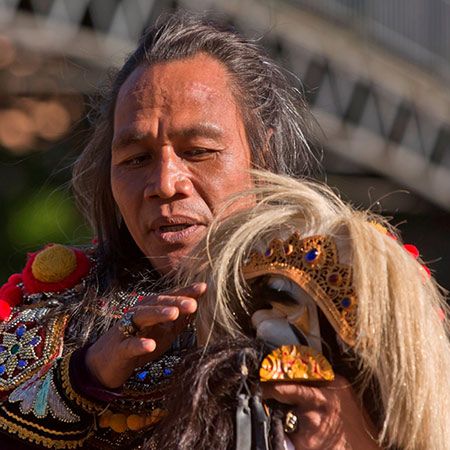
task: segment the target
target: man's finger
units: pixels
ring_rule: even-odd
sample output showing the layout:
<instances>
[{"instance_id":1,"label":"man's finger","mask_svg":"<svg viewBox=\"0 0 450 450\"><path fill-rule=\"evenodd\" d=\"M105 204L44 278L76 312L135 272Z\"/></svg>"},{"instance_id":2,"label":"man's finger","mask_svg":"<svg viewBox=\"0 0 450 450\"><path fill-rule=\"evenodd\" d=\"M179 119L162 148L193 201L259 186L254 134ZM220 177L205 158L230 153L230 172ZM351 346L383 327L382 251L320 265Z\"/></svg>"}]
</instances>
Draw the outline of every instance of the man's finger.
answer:
<instances>
[{"instance_id":1,"label":"man's finger","mask_svg":"<svg viewBox=\"0 0 450 450\"><path fill-rule=\"evenodd\" d=\"M150 305L154 304L158 304L161 302L168 301L172 298L177 297L191 297L195 299L201 296L206 292L207 288L207 283L199 282L188 286L171 290L171 291L157 295L145 296L141 299L140 304L146 304Z\"/></svg>"},{"instance_id":2,"label":"man's finger","mask_svg":"<svg viewBox=\"0 0 450 450\"><path fill-rule=\"evenodd\" d=\"M197 303L196 298L182 295L171 296L161 295L157 297L157 298L147 302L143 301L134 307L136 311L142 307L153 307L160 306L177 307L180 311L181 314L191 314L195 312L197 308Z\"/></svg>"},{"instance_id":3,"label":"man's finger","mask_svg":"<svg viewBox=\"0 0 450 450\"><path fill-rule=\"evenodd\" d=\"M152 306L141 306L135 309L133 316L133 321L137 329L140 330L162 323L174 321L179 317L180 313L180 309L176 306L164 305L156 305Z\"/></svg>"},{"instance_id":4,"label":"man's finger","mask_svg":"<svg viewBox=\"0 0 450 450\"><path fill-rule=\"evenodd\" d=\"M155 351L156 347L156 340L149 338L136 337L127 339L121 343L121 351L123 351L127 359L131 359L139 357L144 356Z\"/></svg>"},{"instance_id":5,"label":"man's finger","mask_svg":"<svg viewBox=\"0 0 450 450\"><path fill-rule=\"evenodd\" d=\"M297 383L273 382L262 383L262 387L263 397L267 399L271 398L288 405L294 405L303 404L304 406L319 407L327 401L323 388L308 386Z\"/></svg>"}]
</instances>

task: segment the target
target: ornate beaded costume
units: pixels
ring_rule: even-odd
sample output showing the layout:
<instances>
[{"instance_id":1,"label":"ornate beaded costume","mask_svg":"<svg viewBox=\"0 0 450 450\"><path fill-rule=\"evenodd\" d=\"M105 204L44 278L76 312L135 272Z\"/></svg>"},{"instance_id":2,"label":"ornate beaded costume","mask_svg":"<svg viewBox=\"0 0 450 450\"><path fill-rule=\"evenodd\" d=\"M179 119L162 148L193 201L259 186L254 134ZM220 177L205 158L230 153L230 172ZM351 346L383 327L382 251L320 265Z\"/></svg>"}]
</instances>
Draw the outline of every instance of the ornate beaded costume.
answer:
<instances>
[{"instance_id":1,"label":"ornate beaded costume","mask_svg":"<svg viewBox=\"0 0 450 450\"><path fill-rule=\"evenodd\" d=\"M183 352L182 347L191 344L192 333L183 334L174 345L172 350L156 361L136 370L125 386L122 392L109 402L94 401L81 393L74 387L71 370L72 350L66 349L65 342L73 332L68 323L77 319L68 315L51 316L52 309L70 302L79 301L89 288L90 280L98 274L94 248L85 252L60 245L51 244L39 252L30 255L26 266L22 273L13 275L0 290L0 309L1 313L0 336L0 429L12 437L43 448L66 449L78 448L105 449L124 447L130 442L135 442L140 430L147 430L161 419L166 413L159 407L168 378L179 362ZM142 296L138 293L128 294L122 293L117 301L112 299L109 311L114 311L113 318L119 319L124 311L137 303ZM95 313L101 315L104 302L99 300ZM0 448L3 441L0 435Z\"/></svg>"}]
</instances>

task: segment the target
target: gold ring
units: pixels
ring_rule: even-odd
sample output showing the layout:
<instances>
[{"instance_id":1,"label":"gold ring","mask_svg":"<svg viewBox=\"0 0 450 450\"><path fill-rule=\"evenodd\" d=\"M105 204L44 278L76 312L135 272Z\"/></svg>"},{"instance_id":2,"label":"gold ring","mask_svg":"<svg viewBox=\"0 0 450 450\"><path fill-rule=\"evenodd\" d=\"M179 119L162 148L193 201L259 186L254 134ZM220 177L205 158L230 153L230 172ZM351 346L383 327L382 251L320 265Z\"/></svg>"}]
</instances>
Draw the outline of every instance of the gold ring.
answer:
<instances>
[{"instance_id":1,"label":"gold ring","mask_svg":"<svg viewBox=\"0 0 450 450\"><path fill-rule=\"evenodd\" d=\"M124 335L127 338L136 336L139 331L140 331L136 325L133 319L134 319L134 311L126 311L128 312L124 313L118 324L118 328Z\"/></svg>"},{"instance_id":2,"label":"gold ring","mask_svg":"<svg viewBox=\"0 0 450 450\"><path fill-rule=\"evenodd\" d=\"M296 414L291 410L290 410L286 413L284 421L284 432L288 434L294 433L298 428L298 418Z\"/></svg>"}]
</instances>

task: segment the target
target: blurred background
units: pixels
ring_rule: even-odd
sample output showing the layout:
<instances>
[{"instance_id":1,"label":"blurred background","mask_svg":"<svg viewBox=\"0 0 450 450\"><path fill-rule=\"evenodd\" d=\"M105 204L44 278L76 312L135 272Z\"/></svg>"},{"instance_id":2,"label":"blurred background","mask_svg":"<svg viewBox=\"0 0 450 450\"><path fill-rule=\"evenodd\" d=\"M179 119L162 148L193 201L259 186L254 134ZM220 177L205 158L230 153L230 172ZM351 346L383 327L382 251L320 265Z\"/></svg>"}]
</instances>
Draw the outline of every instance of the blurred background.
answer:
<instances>
[{"instance_id":1,"label":"blurred background","mask_svg":"<svg viewBox=\"0 0 450 450\"><path fill-rule=\"evenodd\" d=\"M450 290L450 0L168 0L0 0L0 201L2 216L0 223L0 283L5 282L9 274L22 269L27 253L50 241L81 245L91 241L92 233L75 209L70 192L70 166L89 137L89 125L86 118L91 100L111 66L121 66L126 55L132 51L143 30L163 12L180 8L197 11L207 11L234 26L249 37L261 37L261 42L280 63L300 79L320 128L319 134L328 183L341 191L344 198L361 207L368 207L391 218L392 223L400 226L405 242L416 245L440 284Z\"/></svg>"}]
</instances>

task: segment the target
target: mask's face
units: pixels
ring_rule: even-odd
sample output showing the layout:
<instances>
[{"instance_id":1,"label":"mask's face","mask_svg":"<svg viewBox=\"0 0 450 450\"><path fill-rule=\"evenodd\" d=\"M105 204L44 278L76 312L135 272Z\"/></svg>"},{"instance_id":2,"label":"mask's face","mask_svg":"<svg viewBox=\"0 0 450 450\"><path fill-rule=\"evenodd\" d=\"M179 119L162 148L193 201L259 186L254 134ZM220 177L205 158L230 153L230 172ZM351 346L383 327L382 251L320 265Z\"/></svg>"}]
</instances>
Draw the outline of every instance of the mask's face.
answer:
<instances>
[{"instance_id":1,"label":"mask's face","mask_svg":"<svg viewBox=\"0 0 450 450\"><path fill-rule=\"evenodd\" d=\"M254 299L264 299L264 306L251 315L251 322L256 332L256 336L277 347L284 345L305 345L322 353L322 347L317 305L311 297L297 284L288 278L280 276L269 276L259 281L252 292Z\"/></svg>"},{"instance_id":2,"label":"mask's face","mask_svg":"<svg viewBox=\"0 0 450 450\"><path fill-rule=\"evenodd\" d=\"M356 312L356 293L352 283L352 267L340 262L335 239L330 236L313 236L302 239L299 233L295 233L286 240L274 240L264 253L252 252L242 268L245 280L253 286L253 298L257 309L253 314L251 320L257 336L277 346L284 344L305 345L322 352L322 341L319 323L319 308L341 340L350 345L354 345Z\"/></svg>"}]
</instances>

